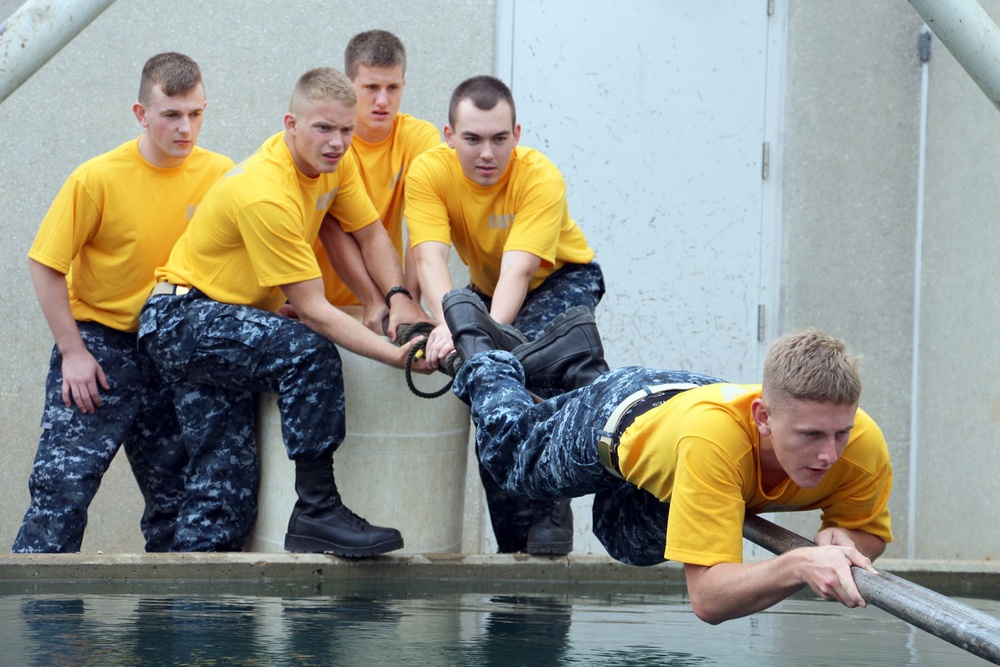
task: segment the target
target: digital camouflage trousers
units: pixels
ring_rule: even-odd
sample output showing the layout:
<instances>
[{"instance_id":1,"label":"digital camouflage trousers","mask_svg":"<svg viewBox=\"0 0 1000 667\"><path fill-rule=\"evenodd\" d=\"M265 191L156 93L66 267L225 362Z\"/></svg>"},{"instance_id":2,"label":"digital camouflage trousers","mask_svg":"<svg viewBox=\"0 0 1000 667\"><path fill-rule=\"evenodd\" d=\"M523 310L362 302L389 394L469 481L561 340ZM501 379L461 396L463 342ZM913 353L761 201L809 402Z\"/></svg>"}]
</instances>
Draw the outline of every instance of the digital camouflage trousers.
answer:
<instances>
[{"instance_id":1,"label":"digital camouflage trousers","mask_svg":"<svg viewBox=\"0 0 1000 667\"><path fill-rule=\"evenodd\" d=\"M596 262L585 264L568 264L552 274L538 287L528 293L522 306L512 324L530 341L538 337L550 321L575 306L586 306L593 312L605 293L605 285L602 270ZM525 552L528 532L534 517L532 502L526 497L507 493L498 486L489 473L480 466L479 470L491 519L491 523L500 553ZM540 396L546 397L569 391L575 387L531 387L532 391ZM491 307L492 299L481 291L471 286L482 297L487 309Z\"/></svg>"},{"instance_id":2,"label":"digital camouflage trousers","mask_svg":"<svg viewBox=\"0 0 1000 667\"><path fill-rule=\"evenodd\" d=\"M629 396L649 386L666 383L715 384L723 380L694 372L657 370L641 367L623 367L604 374L594 384L536 403L525 388L524 368L511 353L491 350L474 356L460 368L452 392L469 405L476 428L477 452L481 464L504 491L538 499L578 497L594 493L593 531L610 555L620 561L631 565L652 565L663 561L669 506L651 494L610 473L599 460L598 441L613 410Z\"/></svg>"},{"instance_id":3,"label":"digital camouflage trousers","mask_svg":"<svg viewBox=\"0 0 1000 667\"><path fill-rule=\"evenodd\" d=\"M217 302L194 290L182 296L165 295L152 297L142 311L139 332L140 346L147 351L165 380L173 384L177 411L190 461L185 480L185 496L179 515L175 551L240 550L256 518L258 477L256 442L254 438L255 393L262 392L276 394L281 420L282 433L289 459L313 461L332 454L345 435L344 391L340 356L334 344L296 320L255 308Z\"/></svg>"},{"instance_id":4,"label":"digital camouflage trousers","mask_svg":"<svg viewBox=\"0 0 1000 667\"><path fill-rule=\"evenodd\" d=\"M40 552L59 553L79 551L88 519L89 507L114 456L123 447L145 502L141 525L147 551L166 551L171 548L182 488L181 477L188 458L179 438L180 431L169 387L161 379L150 359L138 350L135 333L120 332L95 322L78 322L79 331L89 352L96 358L108 380L110 390L99 389L102 404L91 415L80 411L75 405L65 406L62 397L62 356L54 346L50 360L40 438L29 483L31 500L11 551L22 553Z\"/></svg>"}]
</instances>

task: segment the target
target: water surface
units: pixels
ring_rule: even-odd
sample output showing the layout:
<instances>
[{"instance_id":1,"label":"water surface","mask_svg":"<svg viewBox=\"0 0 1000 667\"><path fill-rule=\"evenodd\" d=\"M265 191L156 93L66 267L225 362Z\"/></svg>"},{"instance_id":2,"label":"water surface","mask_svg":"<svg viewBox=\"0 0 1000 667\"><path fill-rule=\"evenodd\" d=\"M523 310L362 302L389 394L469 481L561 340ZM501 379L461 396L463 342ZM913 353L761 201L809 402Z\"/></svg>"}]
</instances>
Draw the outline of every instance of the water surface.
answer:
<instances>
[{"instance_id":1,"label":"water surface","mask_svg":"<svg viewBox=\"0 0 1000 667\"><path fill-rule=\"evenodd\" d=\"M647 591L635 585L541 586L521 583L385 582L335 582L322 583L216 584L37 584L0 586L0 664L14 666L174 667L383 665L418 666L620 665L689 667L715 665L794 665L981 666L989 663L874 608L850 610L838 604L804 597L790 599L763 613L711 627L695 618L680 588ZM964 599L965 603L1000 617L1000 602Z\"/></svg>"}]
</instances>

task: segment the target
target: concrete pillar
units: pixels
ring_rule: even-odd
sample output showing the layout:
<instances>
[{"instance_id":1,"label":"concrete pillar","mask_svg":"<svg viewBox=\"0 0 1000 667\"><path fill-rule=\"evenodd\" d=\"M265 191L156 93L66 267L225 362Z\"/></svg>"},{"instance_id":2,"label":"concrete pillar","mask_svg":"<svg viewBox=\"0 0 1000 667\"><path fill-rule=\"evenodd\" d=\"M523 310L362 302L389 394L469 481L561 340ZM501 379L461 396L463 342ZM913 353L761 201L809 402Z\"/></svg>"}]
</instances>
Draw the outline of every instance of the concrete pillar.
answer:
<instances>
[{"instance_id":1,"label":"concrete pillar","mask_svg":"<svg viewBox=\"0 0 1000 667\"><path fill-rule=\"evenodd\" d=\"M341 349L346 392L347 434L334 459L336 481L347 506L374 524L399 528L406 544L400 553L457 553L461 551L467 457L470 423L468 408L450 393L435 399L418 398L407 388L403 372ZM263 552L282 552L287 522L295 501L294 465L286 456L275 395L263 395L258 408L258 448L261 471L260 510L247 550ZM448 377L438 373L430 376L414 376L414 383L425 391L445 384Z\"/></svg>"}]
</instances>

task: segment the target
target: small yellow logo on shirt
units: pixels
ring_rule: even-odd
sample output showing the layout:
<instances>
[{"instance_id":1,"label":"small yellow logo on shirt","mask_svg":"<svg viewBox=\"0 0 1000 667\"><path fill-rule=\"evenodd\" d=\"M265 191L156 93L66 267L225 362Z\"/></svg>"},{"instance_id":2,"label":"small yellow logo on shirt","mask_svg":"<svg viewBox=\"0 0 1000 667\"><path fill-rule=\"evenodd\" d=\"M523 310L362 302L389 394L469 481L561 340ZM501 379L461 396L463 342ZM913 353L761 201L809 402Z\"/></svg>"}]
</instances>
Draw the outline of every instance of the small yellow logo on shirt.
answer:
<instances>
[{"instance_id":1,"label":"small yellow logo on shirt","mask_svg":"<svg viewBox=\"0 0 1000 667\"><path fill-rule=\"evenodd\" d=\"M514 212L509 214L490 214L489 219L489 229L509 229L513 224L515 216Z\"/></svg>"}]
</instances>

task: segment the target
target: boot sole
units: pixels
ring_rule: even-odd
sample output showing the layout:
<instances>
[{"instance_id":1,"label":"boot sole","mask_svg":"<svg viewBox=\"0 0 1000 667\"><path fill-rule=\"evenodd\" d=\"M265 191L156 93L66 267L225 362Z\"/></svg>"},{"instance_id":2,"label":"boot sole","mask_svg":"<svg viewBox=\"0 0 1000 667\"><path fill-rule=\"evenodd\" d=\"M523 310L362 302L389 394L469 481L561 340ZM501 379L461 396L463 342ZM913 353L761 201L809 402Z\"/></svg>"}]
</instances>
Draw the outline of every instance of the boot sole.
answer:
<instances>
[{"instance_id":1,"label":"boot sole","mask_svg":"<svg viewBox=\"0 0 1000 667\"><path fill-rule=\"evenodd\" d=\"M564 556L569 554L572 550L572 541L566 542L528 543L526 547L526 553L533 555L555 555Z\"/></svg>"},{"instance_id":2,"label":"boot sole","mask_svg":"<svg viewBox=\"0 0 1000 667\"><path fill-rule=\"evenodd\" d=\"M377 544L356 547L340 545L311 537L290 534L286 533L284 544L285 551L296 553L327 553L346 558L360 558L376 556L388 552L403 548L404 543L402 538L388 541Z\"/></svg>"}]
</instances>

